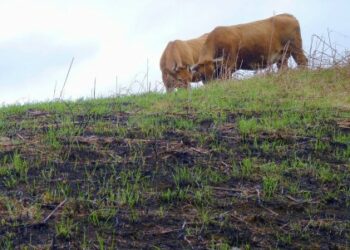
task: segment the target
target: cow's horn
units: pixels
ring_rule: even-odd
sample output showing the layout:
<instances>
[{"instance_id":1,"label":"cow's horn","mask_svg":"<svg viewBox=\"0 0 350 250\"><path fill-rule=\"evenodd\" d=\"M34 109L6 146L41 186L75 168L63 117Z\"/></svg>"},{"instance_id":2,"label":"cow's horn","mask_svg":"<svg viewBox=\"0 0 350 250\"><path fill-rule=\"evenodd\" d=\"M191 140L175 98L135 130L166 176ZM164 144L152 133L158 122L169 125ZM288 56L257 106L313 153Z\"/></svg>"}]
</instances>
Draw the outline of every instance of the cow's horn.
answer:
<instances>
[{"instance_id":1,"label":"cow's horn","mask_svg":"<svg viewBox=\"0 0 350 250\"><path fill-rule=\"evenodd\" d=\"M222 57L218 58L216 58L212 61L215 63L223 62L224 58Z\"/></svg>"},{"instance_id":2,"label":"cow's horn","mask_svg":"<svg viewBox=\"0 0 350 250\"><path fill-rule=\"evenodd\" d=\"M197 71L198 65L199 64L195 64L191 66L190 69L192 71Z\"/></svg>"}]
</instances>

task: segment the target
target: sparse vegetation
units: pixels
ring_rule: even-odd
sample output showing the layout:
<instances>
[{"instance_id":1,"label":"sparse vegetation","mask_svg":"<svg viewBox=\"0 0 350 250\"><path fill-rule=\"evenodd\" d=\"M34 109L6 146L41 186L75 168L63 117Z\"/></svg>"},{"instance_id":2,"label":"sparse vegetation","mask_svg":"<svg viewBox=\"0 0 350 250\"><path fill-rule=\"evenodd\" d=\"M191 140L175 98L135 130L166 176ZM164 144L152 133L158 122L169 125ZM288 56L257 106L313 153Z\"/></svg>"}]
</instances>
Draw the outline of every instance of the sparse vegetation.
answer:
<instances>
[{"instance_id":1,"label":"sparse vegetation","mask_svg":"<svg viewBox=\"0 0 350 250\"><path fill-rule=\"evenodd\" d=\"M131 249L149 248L160 249L230 249L235 246L244 249L267 248L333 248L346 249L350 244L350 67L340 67L309 71L298 70L256 77L241 81L215 82L201 88L167 94L154 93L106 99L84 100L73 102L55 102L9 106L0 109L0 248L9 249L53 248L108 249L120 248Z\"/></svg>"}]
</instances>

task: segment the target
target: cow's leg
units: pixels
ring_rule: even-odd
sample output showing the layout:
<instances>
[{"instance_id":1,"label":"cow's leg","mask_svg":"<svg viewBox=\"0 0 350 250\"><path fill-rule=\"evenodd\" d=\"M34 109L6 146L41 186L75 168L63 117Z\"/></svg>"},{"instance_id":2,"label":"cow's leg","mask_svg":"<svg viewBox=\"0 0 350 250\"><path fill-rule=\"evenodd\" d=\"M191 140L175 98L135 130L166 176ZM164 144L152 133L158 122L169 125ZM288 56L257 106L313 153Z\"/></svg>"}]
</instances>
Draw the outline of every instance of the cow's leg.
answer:
<instances>
[{"instance_id":1,"label":"cow's leg","mask_svg":"<svg viewBox=\"0 0 350 250\"><path fill-rule=\"evenodd\" d=\"M215 70L214 72L215 76L214 74L214 79L220 79L222 75L223 67L222 63L221 65L218 65Z\"/></svg>"},{"instance_id":2,"label":"cow's leg","mask_svg":"<svg viewBox=\"0 0 350 250\"><path fill-rule=\"evenodd\" d=\"M301 49L297 49L292 51L292 55L294 59L298 65L298 66L305 67L307 66L308 62L308 60L304 54L303 50Z\"/></svg>"},{"instance_id":3,"label":"cow's leg","mask_svg":"<svg viewBox=\"0 0 350 250\"><path fill-rule=\"evenodd\" d=\"M302 46L302 40L300 32L300 30L298 30L295 38L291 44L291 54L293 58L299 66L306 67L308 63L308 60L303 51Z\"/></svg>"},{"instance_id":4,"label":"cow's leg","mask_svg":"<svg viewBox=\"0 0 350 250\"><path fill-rule=\"evenodd\" d=\"M277 67L279 71L282 70L287 70L288 68L288 61L290 56L284 55L279 61L278 59L277 66Z\"/></svg>"},{"instance_id":5,"label":"cow's leg","mask_svg":"<svg viewBox=\"0 0 350 250\"><path fill-rule=\"evenodd\" d=\"M231 55L226 59L222 68L221 77L221 79L227 80L232 78L232 74L238 69L236 67L237 63L237 57L236 53L231 53Z\"/></svg>"},{"instance_id":6,"label":"cow's leg","mask_svg":"<svg viewBox=\"0 0 350 250\"><path fill-rule=\"evenodd\" d=\"M213 79L226 80L230 78L230 74L229 71L228 66L230 62L227 60L225 60L221 62L223 63L218 64L215 66L215 70L213 74Z\"/></svg>"},{"instance_id":7,"label":"cow's leg","mask_svg":"<svg viewBox=\"0 0 350 250\"><path fill-rule=\"evenodd\" d=\"M229 76L228 72L229 70L226 66L222 66L221 70L220 68L220 73L218 77L218 79L225 80L229 79L228 74Z\"/></svg>"}]
</instances>

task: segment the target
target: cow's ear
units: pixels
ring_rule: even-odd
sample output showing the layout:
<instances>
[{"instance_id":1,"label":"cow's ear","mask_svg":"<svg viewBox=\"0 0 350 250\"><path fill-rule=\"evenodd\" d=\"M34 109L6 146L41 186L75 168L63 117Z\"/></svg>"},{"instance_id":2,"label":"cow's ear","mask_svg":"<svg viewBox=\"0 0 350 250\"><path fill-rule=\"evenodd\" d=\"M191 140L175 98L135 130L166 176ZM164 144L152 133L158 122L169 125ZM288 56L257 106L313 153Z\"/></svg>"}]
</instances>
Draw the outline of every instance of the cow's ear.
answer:
<instances>
[{"instance_id":1,"label":"cow's ear","mask_svg":"<svg viewBox=\"0 0 350 250\"><path fill-rule=\"evenodd\" d=\"M177 63L175 62L173 67L172 70L174 72L178 71L177 70Z\"/></svg>"}]
</instances>

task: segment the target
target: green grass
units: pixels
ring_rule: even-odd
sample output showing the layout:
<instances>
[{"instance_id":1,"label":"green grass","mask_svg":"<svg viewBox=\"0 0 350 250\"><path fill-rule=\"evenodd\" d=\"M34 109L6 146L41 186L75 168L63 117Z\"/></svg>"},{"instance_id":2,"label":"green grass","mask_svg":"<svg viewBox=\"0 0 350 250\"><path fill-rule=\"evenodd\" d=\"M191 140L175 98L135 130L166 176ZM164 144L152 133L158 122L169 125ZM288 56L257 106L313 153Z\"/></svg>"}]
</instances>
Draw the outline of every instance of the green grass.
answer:
<instances>
[{"instance_id":1,"label":"green grass","mask_svg":"<svg viewBox=\"0 0 350 250\"><path fill-rule=\"evenodd\" d=\"M279 74L260 76L240 81L213 82L197 89L181 90L170 94L152 93L113 98L11 105L0 109L0 247L5 249L58 248L138 249L142 248L177 249L190 248L229 249L236 246L244 249L267 248L345 248L349 246L350 224L350 127L350 100L349 67L311 71L290 71ZM64 205L56 210L46 223L41 222L65 199Z\"/></svg>"}]
</instances>

